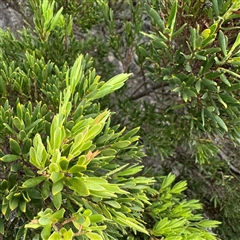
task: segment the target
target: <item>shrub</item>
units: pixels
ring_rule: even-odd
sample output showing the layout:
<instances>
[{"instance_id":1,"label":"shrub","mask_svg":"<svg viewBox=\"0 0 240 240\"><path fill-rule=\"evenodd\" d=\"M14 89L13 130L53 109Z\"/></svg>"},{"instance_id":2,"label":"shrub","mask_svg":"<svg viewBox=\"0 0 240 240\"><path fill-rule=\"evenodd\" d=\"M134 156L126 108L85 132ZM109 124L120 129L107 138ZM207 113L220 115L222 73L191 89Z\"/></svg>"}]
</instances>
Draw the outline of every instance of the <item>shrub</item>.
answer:
<instances>
[{"instance_id":1,"label":"shrub","mask_svg":"<svg viewBox=\"0 0 240 240\"><path fill-rule=\"evenodd\" d=\"M115 122L127 123L129 128L141 126L139 133L147 154L154 157L153 161L146 160L146 165L154 164L157 174L165 174L172 170L178 174L178 179L187 179L191 190L188 194L189 198L195 197L200 198L204 205L206 215L224 222L219 230L223 239L237 239L240 233L239 224L238 184L239 166L239 105L239 20L239 1L166 1L150 0L148 1L128 1L114 1L120 3L108 5L106 1L100 1L103 15L106 22L105 33L106 43L125 71L133 71L134 75L128 83L126 88L116 93L118 107L113 107L121 115L121 119L113 117Z\"/></svg>"},{"instance_id":2,"label":"shrub","mask_svg":"<svg viewBox=\"0 0 240 240\"><path fill-rule=\"evenodd\" d=\"M0 153L1 166L0 203L1 209L0 232L5 238L16 239L122 239L154 236L172 239L178 234L178 239L188 239L193 236L199 239L216 239L207 229L215 226L220 222L205 220L193 211L201 208L197 201L189 201L180 193L186 189L186 182L180 182L170 187L175 178L172 174L160 180L140 175L142 167L139 159L145 155L138 144L139 137L135 135L140 128L134 128L129 131L111 123L112 111L102 109L100 99L122 87L131 74L120 74L107 81L101 81L92 65L92 58L79 54L83 45L73 37L72 30L72 16L63 15L63 8L58 9L55 14L54 1L36 1L28 0L28 6L34 16L34 28L27 28L19 32L18 39L9 31L0 31L0 46L1 50L0 77L1 94L0 121L1 148ZM186 230L180 232L181 227Z\"/></svg>"}]
</instances>

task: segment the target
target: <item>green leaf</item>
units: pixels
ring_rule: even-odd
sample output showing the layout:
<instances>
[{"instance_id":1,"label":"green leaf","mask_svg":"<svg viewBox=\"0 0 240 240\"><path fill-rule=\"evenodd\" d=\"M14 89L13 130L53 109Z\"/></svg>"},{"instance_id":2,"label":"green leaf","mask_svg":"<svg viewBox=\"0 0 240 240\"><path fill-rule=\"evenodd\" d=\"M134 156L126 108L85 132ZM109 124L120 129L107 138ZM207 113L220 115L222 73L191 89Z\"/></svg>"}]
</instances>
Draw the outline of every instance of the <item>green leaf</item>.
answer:
<instances>
[{"instance_id":1,"label":"green leaf","mask_svg":"<svg viewBox=\"0 0 240 240\"><path fill-rule=\"evenodd\" d=\"M57 232L53 232L55 233L52 233L50 237L49 236L48 240L61 240L61 234Z\"/></svg>"},{"instance_id":2,"label":"green leaf","mask_svg":"<svg viewBox=\"0 0 240 240\"><path fill-rule=\"evenodd\" d=\"M91 195L101 198L108 198L106 199L112 198L116 198L117 196L116 194L106 191L100 191L94 190L90 190Z\"/></svg>"},{"instance_id":3,"label":"green leaf","mask_svg":"<svg viewBox=\"0 0 240 240\"><path fill-rule=\"evenodd\" d=\"M223 100L218 93L217 97L219 102L222 103L222 104L226 109L228 106Z\"/></svg>"},{"instance_id":4,"label":"green leaf","mask_svg":"<svg viewBox=\"0 0 240 240\"><path fill-rule=\"evenodd\" d=\"M17 113L17 115L19 119L23 119L23 114L22 107L20 103L18 103L16 107Z\"/></svg>"},{"instance_id":5,"label":"green leaf","mask_svg":"<svg viewBox=\"0 0 240 240\"><path fill-rule=\"evenodd\" d=\"M58 181L54 183L53 182L52 189L52 194L55 195L60 192L62 191L63 187L63 180L62 179Z\"/></svg>"},{"instance_id":6,"label":"green leaf","mask_svg":"<svg viewBox=\"0 0 240 240\"><path fill-rule=\"evenodd\" d=\"M62 133L62 129L61 127L57 127L54 132L54 135L50 137L53 137L53 143L54 143L52 147L55 149L59 149L61 144L62 144L62 136L63 138Z\"/></svg>"},{"instance_id":7,"label":"green leaf","mask_svg":"<svg viewBox=\"0 0 240 240\"><path fill-rule=\"evenodd\" d=\"M101 214L94 214L90 216L89 217L90 221L93 223L101 222L104 221L105 217Z\"/></svg>"},{"instance_id":8,"label":"green leaf","mask_svg":"<svg viewBox=\"0 0 240 240\"><path fill-rule=\"evenodd\" d=\"M53 162L49 165L49 168L50 172L60 172L60 169L57 163Z\"/></svg>"},{"instance_id":9,"label":"green leaf","mask_svg":"<svg viewBox=\"0 0 240 240\"><path fill-rule=\"evenodd\" d=\"M206 56L203 56L197 53L196 54L195 52L194 57L199 60L206 61L207 57L206 59Z\"/></svg>"},{"instance_id":10,"label":"green leaf","mask_svg":"<svg viewBox=\"0 0 240 240\"><path fill-rule=\"evenodd\" d=\"M46 224L48 225L45 225L41 232L41 236L43 240L48 240L49 237L51 233L51 228L52 228L51 224Z\"/></svg>"},{"instance_id":11,"label":"green leaf","mask_svg":"<svg viewBox=\"0 0 240 240\"><path fill-rule=\"evenodd\" d=\"M92 215L92 211L90 209L86 209L83 213L83 216L87 217L86 216L88 217Z\"/></svg>"},{"instance_id":12,"label":"green leaf","mask_svg":"<svg viewBox=\"0 0 240 240\"><path fill-rule=\"evenodd\" d=\"M64 210L63 208L55 212L51 215L51 218L52 220L57 219L58 220L63 218L65 212L65 208Z\"/></svg>"},{"instance_id":13,"label":"green leaf","mask_svg":"<svg viewBox=\"0 0 240 240\"><path fill-rule=\"evenodd\" d=\"M7 189L8 187L8 181L5 179L4 178L1 182L0 187L1 190L3 191Z\"/></svg>"},{"instance_id":14,"label":"green leaf","mask_svg":"<svg viewBox=\"0 0 240 240\"><path fill-rule=\"evenodd\" d=\"M13 140L15 139L10 138L10 149L13 154L18 155L19 155L21 151L20 146L17 141Z\"/></svg>"},{"instance_id":15,"label":"green leaf","mask_svg":"<svg viewBox=\"0 0 240 240\"><path fill-rule=\"evenodd\" d=\"M26 212L26 208L27 204L25 200L21 200L19 204L20 209L24 214Z\"/></svg>"},{"instance_id":16,"label":"green leaf","mask_svg":"<svg viewBox=\"0 0 240 240\"><path fill-rule=\"evenodd\" d=\"M186 71L190 73L191 71L192 73L192 69L189 62L187 62L185 68Z\"/></svg>"},{"instance_id":17,"label":"green leaf","mask_svg":"<svg viewBox=\"0 0 240 240\"><path fill-rule=\"evenodd\" d=\"M42 188L42 196L44 200L48 198L50 195L50 183L47 181L45 181Z\"/></svg>"},{"instance_id":18,"label":"green leaf","mask_svg":"<svg viewBox=\"0 0 240 240\"><path fill-rule=\"evenodd\" d=\"M15 127L19 130L21 130L25 128L23 121L18 118L19 117L14 117L13 119L13 123Z\"/></svg>"},{"instance_id":19,"label":"green leaf","mask_svg":"<svg viewBox=\"0 0 240 240\"><path fill-rule=\"evenodd\" d=\"M229 58L228 63L233 65L240 66L240 57L234 57L230 59Z\"/></svg>"},{"instance_id":20,"label":"green leaf","mask_svg":"<svg viewBox=\"0 0 240 240\"><path fill-rule=\"evenodd\" d=\"M22 150L22 154L26 154L29 153L30 149L32 145L32 143L31 139L25 139L23 143Z\"/></svg>"},{"instance_id":21,"label":"green leaf","mask_svg":"<svg viewBox=\"0 0 240 240\"><path fill-rule=\"evenodd\" d=\"M234 51L240 44L240 33L238 33L237 37L234 43L229 51L227 55L227 59L230 58Z\"/></svg>"},{"instance_id":22,"label":"green leaf","mask_svg":"<svg viewBox=\"0 0 240 240\"><path fill-rule=\"evenodd\" d=\"M86 215L85 220L82 224L83 227L88 228L89 227L91 223L89 217L87 216Z\"/></svg>"},{"instance_id":23,"label":"green leaf","mask_svg":"<svg viewBox=\"0 0 240 240\"><path fill-rule=\"evenodd\" d=\"M67 157L61 157L60 160L59 164L62 170L62 171L66 171L68 169L69 161L65 158Z\"/></svg>"},{"instance_id":24,"label":"green leaf","mask_svg":"<svg viewBox=\"0 0 240 240\"><path fill-rule=\"evenodd\" d=\"M86 141L86 142L82 144L79 148L78 154L77 155L79 155L79 153L80 153L90 148L92 144L92 141Z\"/></svg>"},{"instance_id":25,"label":"green leaf","mask_svg":"<svg viewBox=\"0 0 240 240\"><path fill-rule=\"evenodd\" d=\"M209 28L207 29L205 29L201 34L201 36L204 38L202 39L207 39L210 35L211 32Z\"/></svg>"},{"instance_id":26,"label":"green leaf","mask_svg":"<svg viewBox=\"0 0 240 240\"><path fill-rule=\"evenodd\" d=\"M123 86L125 81L126 81L131 74L118 74L112 78L104 84L103 85L102 87L95 92L95 91L90 93L90 94L86 96L88 99L95 100L99 98L101 98L108 94L109 94L115 91Z\"/></svg>"},{"instance_id":27,"label":"green leaf","mask_svg":"<svg viewBox=\"0 0 240 240\"><path fill-rule=\"evenodd\" d=\"M197 93L199 93L201 89L201 80L198 80L195 85L195 86Z\"/></svg>"},{"instance_id":28,"label":"green leaf","mask_svg":"<svg viewBox=\"0 0 240 240\"><path fill-rule=\"evenodd\" d=\"M86 165L76 165L72 167L68 170L68 173L79 173L85 171L87 169Z\"/></svg>"},{"instance_id":29,"label":"green leaf","mask_svg":"<svg viewBox=\"0 0 240 240\"><path fill-rule=\"evenodd\" d=\"M221 222L213 220L203 220L199 222L198 225L200 225L200 226L208 228L217 227L217 225L221 224Z\"/></svg>"},{"instance_id":30,"label":"green leaf","mask_svg":"<svg viewBox=\"0 0 240 240\"><path fill-rule=\"evenodd\" d=\"M38 223L32 222L29 223L24 225L26 226L23 227L27 228L31 228L36 229L42 226Z\"/></svg>"},{"instance_id":31,"label":"green leaf","mask_svg":"<svg viewBox=\"0 0 240 240\"><path fill-rule=\"evenodd\" d=\"M14 197L10 200L9 205L9 206L11 210L12 211L18 207L19 202L19 198L18 197Z\"/></svg>"},{"instance_id":32,"label":"green leaf","mask_svg":"<svg viewBox=\"0 0 240 240\"><path fill-rule=\"evenodd\" d=\"M94 181L89 180L91 179L86 179L84 183L85 183L86 187L90 190L102 191L106 191L106 189L96 182Z\"/></svg>"},{"instance_id":33,"label":"green leaf","mask_svg":"<svg viewBox=\"0 0 240 240\"><path fill-rule=\"evenodd\" d=\"M169 222L170 222L167 217L165 217L162 219L154 225L153 230L155 236L163 235L162 234L163 230L168 224L169 226Z\"/></svg>"},{"instance_id":34,"label":"green leaf","mask_svg":"<svg viewBox=\"0 0 240 240\"><path fill-rule=\"evenodd\" d=\"M32 199L42 199L41 193L36 189L34 188L30 188L29 190L28 188L29 197Z\"/></svg>"},{"instance_id":35,"label":"green leaf","mask_svg":"<svg viewBox=\"0 0 240 240\"><path fill-rule=\"evenodd\" d=\"M174 175L170 173L168 176L164 177L163 182L162 182L160 190L162 190L166 188L174 182L175 178L175 176Z\"/></svg>"},{"instance_id":36,"label":"green leaf","mask_svg":"<svg viewBox=\"0 0 240 240\"><path fill-rule=\"evenodd\" d=\"M7 163L15 161L19 159L19 156L18 155L8 154L0 158L0 160Z\"/></svg>"},{"instance_id":37,"label":"green leaf","mask_svg":"<svg viewBox=\"0 0 240 240\"><path fill-rule=\"evenodd\" d=\"M105 201L103 202L115 208L121 208L121 206L118 202L114 201Z\"/></svg>"},{"instance_id":38,"label":"green leaf","mask_svg":"<svg viewBox=\"0 0 240 240\"><path fill-rule=\"evenodd\" d=\"M56 193L56 194L52 196L52 200L54 205L56 209L60 209L62 202L62 194L63 193L60 192Z\"/></svg>"},{"instance_id":39,"label":"green leaf","mask_svg":"<svg viewBox=\"0 0 240 240\"><path fill-rule=\"evenodd\" d=\"M203 41L203 37L202 36L199 36L196 38L195 45L198 50L201 46ZM194 50L195 50L195 49L194 48Z\"/></svg>"},{"instance_id":40,"label":"green leaf","mask_svg":"<svg viewBox=\"0 0 240 240\"><path fill-rule=\"evenodd\" d=\"M219 30L218 41L222 51L224 55L225 58L227 55L227 41L225 36L221 30Z\"/></svg>"},{"instance_id":41,"label":"green leaf","mask_svg":"<svg viewBox=\"0 0 240 240\"><path fill-rule=\"evenodd\" d=\"M54 17L51 19L51 29L50 27L51 30L55 28L54 27L58 24L59 24L60 16L61 18L61 13L63 9L63 7L61 7Z\"/></svg>"},{"instance_id":42,"label":"green leaf","mask_svg":"<svg viewBox=\"0 0 240 240\"><path fill-rule=\"evenodd\" d=\"M219 96L220 96L222 100L228 104L239 104L240 102L240 101L230 95L231 94L226 93L224 94L219 94Z\"/></svg>"},{"instance_id":43,"label":"green leaf","mask_svg":"<svg viewBox=\"0 0 240 240\"><path fill-rule=\"evenodd\" d=\"M23 224L20 228L19 226L15 239L16 240L17 240L25 239L21 237L24 236L25 237L27 233L27 229L26 227L25 229Z\"/></svg>"},{"instance_id":44,"label":"green leaf","mask_svg":"<svg viewBox=\"0 0 240 240\"><path fill-rule=\"evenodd\" d=\"M233 91L238 90L240 89L240 83L234 83L236 84L231 84L231 87L226 88L226 91L229 92Z\"/></svg>"},{"instance_id":45,"label":"green leaf","mask_svg":"<svg viewBox=\"0 0 240 240\"><path fill-rule=\"evenodd\" d=\"M122 140L127 140L133 136L139 131L140 127L135 127L137 128L132 129L125 134L121 139Z\"/></svg>"},{"instance_id":46,"label":"green leaf","mask_svg":"<svg viewBox=\"0 0 240 240\"><path fill-rule=\"evenodd\" d=\"M219 126L221 127L226 131L228 131L228 129L224 121L217 115L215 115L215 118Z\"/></svg>"},{"instance_id":47,"label":"green leaf","mask_svg":"<svg viewBox=\"0 0 240 240\"><path fill-rule=\"evenodd\" d=\"M231 87L231 84L226 77L225 74L222 73L220 76L220 78L223 82L224 83L228 86Z\"/></svg>"},{"instance_id":48,"label":"green leaf","mask_svg":"<svg viewBox=\"0 0 240 240\"><path fill-rule=\"evenodd\" d=\"M170 25L170 36L172 36L174 32L174 28L176 23L176 18L178 7L178 1L176 0L174 0L173 4L172 2L172 7L170 12L169 17L168 17L166 26L169 27Z\"/></svg>"},{"instance_id":49,"label":"green leaf","mask_svg":"<svg viewBox=\"0 0 240 240\"><path fill-rule=\"evenodd\" d=\"M131 143L131 142L126 140L124 141L120 141L116 143L112 144L112 148L121 149L128 147Z\"/></svg>"},{"instance_id":50,"label":"green leaf","mask_svg":"<svg viewBox=\"0 0 240 240\"><path fill-rule=\"evenodd\" d=\"M88 232L90 233L86 233L87 237L91 240L103 240L103 238L101 237L102 236L96 233Z\"/></svg>"},{"instance_id":51,"label":"green leaf","mask_svg":"<svg viewBox=\"0 0 240 240\"><path fill-rule=\"evenodd\" d=\"M172 190L171 188L170 193L174 194L178 194L182 192L187 189L187 185L186 181L182 181L177 183L172 187Z\"/></svg>"},{"instance_id":52,"label":"green leaf","mask_svg":"<svg viewBox=\"0 0 240 240\"><path fill-rule=\"evenodd\" d=\"M103 127L103 126L102 124L98 124L90 128L87 134L86 138L88 139L92 139L101 132L101 131Z\"/></svg>"},{"instance_id":53,"label":"green leaf","mask_svg":"<svg viewBox=\"0 0 240 240\"><path fill-rule=\"evenodd\" d=\"M77 177L72 178L66 177L64 180L66 185L70 188L76 192L81 196L88 196L90 193L89 189L87 188L85 183L84 182L81 178L75 178Z\"/></svg>"},{"instance_id":54,"label":"green leaf","mask_svg":"<svg viewBox=\"0 0 240 240\"><path fill-rule=\"evenodd\" d=\"M180 28L175 31L172 35L173 38L182 33L182 32L187 25L187 23L184 23ZM201 43L202 42L198 43L199 40L198 41L199 37L196 41L196 45L198 48L197 42L199 45L200 47Z\"/></svg>"},{"instance_id":55,"label":"green leaf","mask_svg":"<svg viewBox=\"0 0 240 240\"><path fill-rule=\"evenodd\" d=\"M53 183L57 182L58 181L64 177L64 174L60 172L52 172L50 179L51 179Z\"/></svg>"},{"instance_id":56,"label":"green leaf","mask_svg":"<svg viewBox=\"0 0 240 240\"><path fill-rule=\"evenodd\" d=\"M1 217L0 220L0 234L4 235L4 221Z\"/></svg>"},{"instance_id":57,"label":"green leaf","mask_svg":"<svg viewBox=\"0 0 240 240\"><path fill-rule=\"evenodd\" d=\"M69 240L73 239L74 235L74 231L73 233L72 229L70 229L64 233L63 234L63 240ZM62 230L61 228L60 232Z\"/></svg>"},{"instance_id":58,"label":"green leaf","mask_svg":"<svg viewBox=\"0 0 240 240\"><path fill-rule=\"evenodd\" d=\"M26 138L27 135L25 131L23 130L21 130L18 135L18 139L22 141Z\"/></svg>"},{"instance_id":59,"label":"green leaf","mask_svg":"<svg viewBox=\"0 0 240 240\"><path fill-rule=\"evenodd\" d=\"M29 188L34 187L39 184L45 180L46 180L46 177L42 176L40 176L38 177L33 178L26 180L23 184L22 183L23 187Z\"/></svg>"},{"instance_id":60,"label":"green leaf","mask_svg":"<svg viewBox=\"0 0 240 240\"><path fill-rule=\"evenodd\" d=\"M130 164L126 164L124 165L119 167L114 169L114 170L111 171L106 174L106 177L108 177L116 173L121 171L121 170L125 168Z\"/></svg>"},{"instance_id":61,"label":"green leaf","mask_svg":"<svg viewBox=\"0 0 240 240\"><path fill-rule=\"evenodd\" d=\"M106 148L102 150L101 149L101 154L105 156L113 156L118 152L114 149L112 148Z\"/></svg>"},{"instance_id":62,"label":"green leaf","mask_svg":"<svg viewBox=\"0 0 240 240\"><path fill-rule=\"evenodd\" d=\"M10 172L8 176L8 189L10 189L14 187L17 182L18 178L18 174L16 173Z\"/></svg>"},{"instance_id":63,"label":"green leaf","mask_svg":"<svg viewBox=\"0 0 240 240\"><path fill-rule=\"evenodd\" d=\"M144 166L136 166L134 165L124 170L117 173L116 175L119 176L130 176L135 174L141 171L143 167Z\"/></svg>"},{"instance_id":64,"label":"green leaf","mask_svg":"<svg viewBox=\"0 0 240 240\"><path fill-rule=\"evenodd\" d=\"M162 31L164 30L165 26L164 27L164 22L156 11L147 4L145 4L145 8L148 14L151 18L159 27Z\"/></svg>"},{"instance_id":65,"label":"green leaf","mask_svg":"<svg viewBox=\"0 0 240 240\"><path fill-rule=\"evenodd\" d=\"M28 126L26 126L25 130L24 128L25 132L30 132L30 130L34 128L36 126L41 122L44 120L42 119L37 119L36 121L32 123Z\"/></svg>"},{"instance_id":66,"label":"green leaf","mask_svg":"<svg viewBox=\"0 0 240 240\"><path fill-rule=\"evenodd\" d=\"M10 132L15 135L18 135L18 133L11 128L7 123L3 123L3 124L8 130Z\"/></svg>"},{"instance_id":67,"label":"green leaf","mask_svg":"<svg viewBox=\"0 0 240 240\"><path fill-rule=\"evenodd\" d=\"M148 231L137 222L134 219L130 218L117 217L116 219L120 221L121 222L126 226L127 226L135 230L146 234L149 235Z\"/></svg>"},{"instance_id":68,"label":"green leaf","mask_svg":"<svg viewBox=\"0 0 240 240\"><path fill-rule=\"evenodd\" d=\"M83 55L81 54L76 60L71 70L70 79L70 84L69 84L67 80L66 83L67 81L67 86L69 86L70 85L71 89L71 93L74 93L74 91L80 79L82 79L83 74L82 70L84 62Z\"/></svg>"},{"instance_id":69,"label":"green leaf","mask_svg":"<svg viewBox=\"0 0 240 240\"><path fill-rule=\"evenodd\" d=\"M212 6L215 14L218 18L219 15L219 8L218 3L219 5L218 0L212 0L212 4L214 4Z\"/></svg>"},{"instance_id":70,"label":"green leaf","mask_svg":"<svg viewBox=\"0 0 240 240\"><path fill-rule=\"evenodd\" d=\"M124 74L119 74L113 77L108 81L107 82L106 81L107 85L115 86L113 85L122 84L133 74L129 74L123 73ZM118 89L114 89L113 91L117 90Z\"/></svg>"},{"instance_id":71,"label":"green leaf","mask_svg":"<svg viewBox=\"0 0 240 240\"><path fill-rule=\"evenodd\" d=\"M30 125L32 121L31 122L31 117L29 112L26 112L24 118L25 125L28 126Z\"/></svg>"},{"instance_id":72,"label":"green leaf","mask_svg":"<svg viewBox=\"0 0 240 240\"><path fill-rule=\"evenodd\" d=\"M108 207L104 206L106 205L101 205L101 209L103 214L104 214L106 218L111 219L112 219L112 216L110 212L109 211Z\"/></svg>"},{"instance_id":73,"label":"green leaf","mask_svg":"<svg viewBox=\"0 0 240 240\"><path fill-rule=\"evenodd\" d=\"M205 78L203 78L202 81L203 85L205 85L207 89L213 92L217 92L216 84L217 86L216 82L213 81Z\"/></svg>"},{"instance_id":74,"label":"green leaf","mask_svg":"<svg viewBox=\"0 0 240 240\"><path fill-rule=\"evenodd\" d=\"M144 47L140 46L137 46L137 52L139 52L138 55L140 55L140 56L145 58L150 56L149 55L149 54Z\"/></svg>"}]
</instances>

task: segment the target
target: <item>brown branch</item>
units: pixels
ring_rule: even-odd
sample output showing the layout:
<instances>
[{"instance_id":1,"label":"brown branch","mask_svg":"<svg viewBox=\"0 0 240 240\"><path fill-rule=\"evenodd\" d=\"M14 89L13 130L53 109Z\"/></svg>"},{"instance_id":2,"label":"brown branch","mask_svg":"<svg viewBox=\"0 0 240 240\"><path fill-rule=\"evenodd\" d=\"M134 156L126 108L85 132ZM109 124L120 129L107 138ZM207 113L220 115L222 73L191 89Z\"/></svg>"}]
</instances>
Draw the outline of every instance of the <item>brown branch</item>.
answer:
<instances>
[{"instance_id":1,"label":"brown branch","mask_svg":"<svg viewBox=\"0 0 240 240\"><path fill-rule=\"evenodd\" d=\"M70 218L61 223L61 226L63 226L68 223L73 221L74 220L76 219L73 217L71 218Z\"/></svg>"},{"instance_id":2,"label":"brown branch","mask_svg":"<svg viewBox=\"0 0 240 240\"><path fill-rule=\"evenodd\" d=\"M78 232L73 235L75 236L80 236L82 231L82 226L81 224Z\"/></svg>"},{"instance_id":3,"label":"brown branch","mask_svg":"<svg viewBox=\"0 0 240 240\"><path fill-rule=\"evenodd\" d=\"M157 83L147 88L146 90L135 95L130 97L130 100L137 100L143 97L148 95L152 92L158 89L163 87L164 86L166 85L161 82L160 82L158 83Z\"/></svg>"}]
</instances>

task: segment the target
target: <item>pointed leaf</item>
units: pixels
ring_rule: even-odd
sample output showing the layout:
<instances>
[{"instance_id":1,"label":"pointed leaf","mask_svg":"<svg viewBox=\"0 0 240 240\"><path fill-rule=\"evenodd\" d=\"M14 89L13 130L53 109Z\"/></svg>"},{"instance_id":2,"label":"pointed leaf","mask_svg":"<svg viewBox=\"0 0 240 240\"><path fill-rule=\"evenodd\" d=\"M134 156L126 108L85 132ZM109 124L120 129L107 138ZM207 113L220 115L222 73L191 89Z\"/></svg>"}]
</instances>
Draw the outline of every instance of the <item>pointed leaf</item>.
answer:
<instances>
[{"instance_id":1,"label":"pointed leaf","mask_svg":"<svg viewBox=\"0 0 240 240\"><path fill-rule=\"evenodd\" d=\"M1 161L9 163L7 162L10 162L15 161L19 159L19 156L18 155L8 154L0 158Z\"/></svg>"}]
</instances>

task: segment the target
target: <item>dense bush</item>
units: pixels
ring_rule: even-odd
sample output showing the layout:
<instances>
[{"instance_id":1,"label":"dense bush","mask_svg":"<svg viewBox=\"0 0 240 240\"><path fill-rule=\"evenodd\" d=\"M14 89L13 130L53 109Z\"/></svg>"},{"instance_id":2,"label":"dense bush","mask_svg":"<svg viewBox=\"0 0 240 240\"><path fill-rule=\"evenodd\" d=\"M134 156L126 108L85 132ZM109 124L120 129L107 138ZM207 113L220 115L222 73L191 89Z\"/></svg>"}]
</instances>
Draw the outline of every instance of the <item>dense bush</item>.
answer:
<instances>
[{"instance_id":1,"label":"dense bush","mask_svg":"<svg viewBox=\"0 0 240 240\"><path fill-rule=\"evenodd\" d=\"M237 226L239 210L236 177L238 171L225 151L224 144L239 146L239 43L237 12L240 7L239 1L215 1L203 3L192 1L67 1L29 0L22 13L33 17L33 21L29 18L25 29L16 37L9 31L0 30L0 47L1 51L0 76L1 106L0 110L1 138L1 182L0 186L1 208L0 233L7 239L145 239L216 239L211 230L220 222L203 219L199 211L203 207L198 201L187 199L199 196L204 204L206 216L224 221L218 232L226 239L235 239L239 231ZM157 169L150 173L143 170L141 159L144 155L142 147L147 154L166 161L153 163ZM174 170L178 175L178 180L189 179L188 197L182 192L187 189L185 180L173 184L175 177L171 174L165 177L160 176ZM133 72L133 75L124 73L113 77L114 72ZM114 57L120 67L110 61ZM137 131L144 146L140 146ZM104 80L100 80L97 72L101 74ZM233 217L227 220L230 213Z\"/></svg>"},{"instance_id":2,"label":"dense bush","mask_svg":"<svg viewBox=\"0 0 240 240\"><path fill-rule=\"evenodd\" d=\"M188 179L190 186L187 196L200 198L204 204L206 214L212 218L216 218L224 223L218 229L223 239L237 239L240 234L239 221L239 156L240 117L239 90L239 43L239 1L164 1L148 0L135 3L131 0L128 6L119 4L111 5L112 9L102 5L107 33L105 37L108 45L124 71L133 71L134 75L128 83L128 87L116 95L118 99L118 113L123 117L117 121L132 127L141 126L140 135L147 154L156 157L146 165L154 165L158 174L162 174L173 171L178 175L178 179Z\"/></svg>"}]
</instances>

